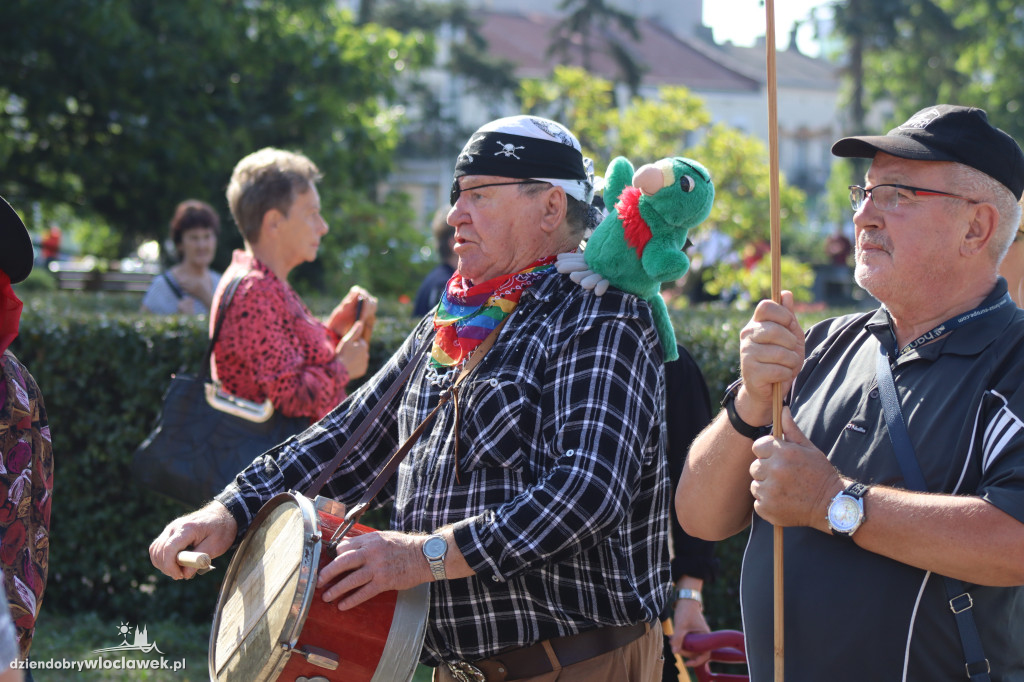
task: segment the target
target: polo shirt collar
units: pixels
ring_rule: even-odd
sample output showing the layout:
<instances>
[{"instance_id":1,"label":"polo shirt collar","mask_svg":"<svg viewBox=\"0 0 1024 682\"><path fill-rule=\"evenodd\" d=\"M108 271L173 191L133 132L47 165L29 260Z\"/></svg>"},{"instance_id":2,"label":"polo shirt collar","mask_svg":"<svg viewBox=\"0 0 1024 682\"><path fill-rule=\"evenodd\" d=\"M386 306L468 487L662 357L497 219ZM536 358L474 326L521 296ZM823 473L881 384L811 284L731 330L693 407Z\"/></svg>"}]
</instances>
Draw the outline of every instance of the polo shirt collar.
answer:
<instances>
[{"instance_id":1,"label":"polo shirt collar","mask_svg":"<svg viewBox=\"0 0 1024 682\"><path fill-rule=\"evenodd\" d=\"M1007 327L1019 311L1016 305L1008 305L981 317L968 324L941 337L933 343L925 344L908 353L905 357L919 357L933 360L943 353L971 356L981 354ZM883 305L871 316L864 328L885 344L890 350L894 348L895 338L889 314ZM979 307L983 308L996 302L1007 293L1007 283L1003 277L998 277L995 286Z\"/></svg>"}]
</instances>

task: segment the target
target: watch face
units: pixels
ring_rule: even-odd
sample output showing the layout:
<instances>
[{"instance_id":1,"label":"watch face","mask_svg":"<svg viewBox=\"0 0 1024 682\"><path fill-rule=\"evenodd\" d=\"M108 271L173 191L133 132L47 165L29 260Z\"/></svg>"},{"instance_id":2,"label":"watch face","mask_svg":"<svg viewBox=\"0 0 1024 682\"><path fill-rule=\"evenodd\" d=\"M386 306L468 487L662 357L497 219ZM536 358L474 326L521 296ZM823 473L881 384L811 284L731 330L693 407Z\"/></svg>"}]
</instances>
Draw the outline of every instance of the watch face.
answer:
<instances>
[{"instance_id":1,"label":"watch face","mask_svg":"<svg viewBox=\"0 0 1024 682\"><path fill-rule=\"evenodd\" d=\"M861 518L862 514L861 508L856 499L845 495L841 495L833 500L828 510L828 515L829 521L833 528L841 532L849 532L856 528Z\"/></svg>"},{"instance_id":2,"label":"watch face","mask_svg":"<svg viewBox=\"0 0 1024 682\"><path fill-rule=\"evenodd\" d=\"M423 551L426 556L431 559L441 558L445 553L447 549L447 542L441 537L435 536L428 539L423 546Z\"/></svg>"}]
</instances>

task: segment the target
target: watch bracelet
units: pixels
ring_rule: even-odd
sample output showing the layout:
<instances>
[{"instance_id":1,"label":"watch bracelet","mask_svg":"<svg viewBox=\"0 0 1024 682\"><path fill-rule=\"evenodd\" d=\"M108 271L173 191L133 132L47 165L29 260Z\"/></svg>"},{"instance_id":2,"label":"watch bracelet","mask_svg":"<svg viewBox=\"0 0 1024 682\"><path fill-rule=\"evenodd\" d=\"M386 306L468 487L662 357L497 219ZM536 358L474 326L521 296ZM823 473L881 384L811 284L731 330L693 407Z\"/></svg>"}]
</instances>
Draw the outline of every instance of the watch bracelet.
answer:
<instances>
[{"instance_id":1,"label":"watch bracelet","mask_svg":"<svg viewBox=\"0 0 1024 682\"><path fill-rule=\"evenodd\" d=\"M683 588L681 588L675 591L675 597L674 601L678 601L684 599L695 601L699 604L702 611L704 606L701 592L698 590Z\"/></svg>"}]
</instances>

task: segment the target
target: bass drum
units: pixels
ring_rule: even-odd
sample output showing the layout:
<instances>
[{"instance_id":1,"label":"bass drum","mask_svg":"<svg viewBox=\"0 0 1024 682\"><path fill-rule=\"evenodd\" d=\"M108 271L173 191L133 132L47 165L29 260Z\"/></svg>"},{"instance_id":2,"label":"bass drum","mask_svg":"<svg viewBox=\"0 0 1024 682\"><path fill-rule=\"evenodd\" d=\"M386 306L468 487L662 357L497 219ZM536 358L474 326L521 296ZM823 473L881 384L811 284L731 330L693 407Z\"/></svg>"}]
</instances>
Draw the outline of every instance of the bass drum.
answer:
<instances>
[{"instance_id":1,"label":"bass drum","mask_svg":"<svg viewBox=\"0 0 1024 682\"><path fill-rule=\"evenodd\" d=\"M311 682L409 682L416 668L424 637L429 598L427 583L408 590L383 592L353 609L339 611L335 603L324 602L316 585L318 571L332 559L321 552L323 537L328 539L344 520L344 505L318 496L314 502L291 491L274 497L260 510L233 557L221 588L211 634L208 658L210 679L220 682L258 682L307 680ZM349 532L350 536L376 530L356 524Z\"/></svg>"}]
</instances>

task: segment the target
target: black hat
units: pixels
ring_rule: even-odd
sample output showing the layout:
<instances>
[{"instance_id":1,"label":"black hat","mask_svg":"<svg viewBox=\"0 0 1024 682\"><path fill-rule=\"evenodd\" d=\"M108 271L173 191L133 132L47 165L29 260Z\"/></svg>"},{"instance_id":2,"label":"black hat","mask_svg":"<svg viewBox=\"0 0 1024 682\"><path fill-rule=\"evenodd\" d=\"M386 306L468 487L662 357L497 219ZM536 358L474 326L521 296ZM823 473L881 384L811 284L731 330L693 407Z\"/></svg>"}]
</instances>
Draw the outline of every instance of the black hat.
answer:
<instances>
[{"instance_id":1,"label":"black hat","mask_svg":"<svg viewBox=\"0 0 1024 682\"><path fill-rule=\"evenodd\" d=\"M4 198L0 196L0 270L7 274L12 283L18 283L27 278L32 269L34 256L32 242L26 227L17 213Z\"/></svg>"},{"instance_id":2,"label":"black hat","mask_svg":"<svg viewBox=\"0 0 1024 682\"><path fill-rule=\"evenodd\" d=\"M988 175L1008 188L1019 201L1024 191L1024 153L1012 137L989 123L985 111L977 108L941 104L918 111L907 121L884 136L859 136L840 139L832 147L832 154L841 157L872 158L880 151L905 159L931 161L950 161L967 165Z\"/></svg>"}]
</instances>

